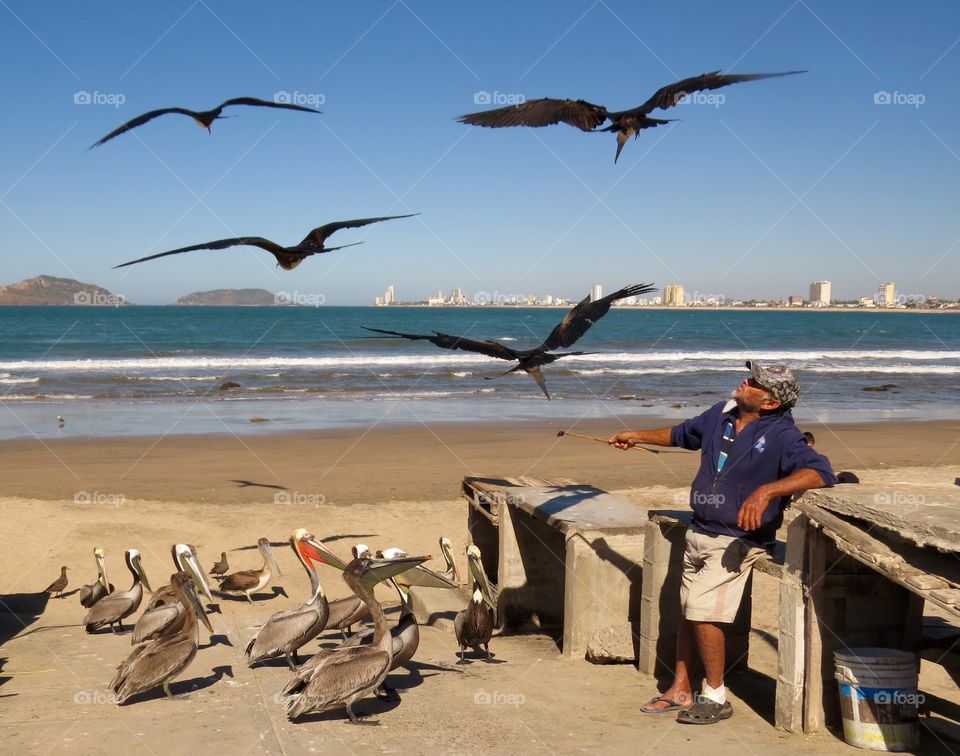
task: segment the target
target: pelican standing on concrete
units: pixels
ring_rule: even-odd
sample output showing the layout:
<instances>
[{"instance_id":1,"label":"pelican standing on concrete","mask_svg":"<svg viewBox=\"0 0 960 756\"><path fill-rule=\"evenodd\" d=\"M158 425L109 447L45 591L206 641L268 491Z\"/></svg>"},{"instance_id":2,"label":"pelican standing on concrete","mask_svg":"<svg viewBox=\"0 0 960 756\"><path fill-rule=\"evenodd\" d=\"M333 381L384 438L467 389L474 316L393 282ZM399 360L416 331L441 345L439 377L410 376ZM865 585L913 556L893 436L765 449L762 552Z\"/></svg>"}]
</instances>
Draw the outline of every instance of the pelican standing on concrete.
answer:
<instances>
[{"instance_id":1,"label":"pelican standing on concrete","mask_svg":"<svg viewBox=\"0 0 960 756\"><path fill-rule=\"evenodd\" d=\"M62 593L68 585L68 579L67 575L68 567L62 565L60 576L43 591L45 593L56 593L58 598L62 598Z\"/></svg>"},{"instance_id":2,"label":"pelican standing on concrete","mask_svg":"<svg viewBox=\"0 0 960 756\"><path fill-rule=\"evenodd\" d=\"M290 541L294 552L306 571L310 580L311 592L307 602L290 610L281 611L272 615L249 641L245 649L249 667L257 662L284 655L292 671L299 662L296 651L318 635L325 627L329 611L328 602L323 592L314 562L342 565L342 562L305 529L299 528L291 536Z\"/></svg>"},{"instance_id":3,"label":"pelican standing on concrete","mask_svg":"<svg viewBox=\"0 0 960 756\"><path fill-rule=\"evenodd\" d=\"M135 645L156 638L170 626L182 622L185 618L185 608L179 600L175 588L172 583L154 592L147 609L136 622L131 638L131 644ZM196 591L203 592L211 602L213 599L195 551L189 544L176 544L172 549L174 564L178 571L186 573L191 577Z\"/></svg>"},{"instance_id":4,"label":"pelican standing on concrete","mask_svg":"<svg viewBox=\"0 0 960 756\"><path fill-rule=\"evenodd\" d=\"M222 593L233 594L244 594L253 605L252 594L266 587L270 582L275 572L278 576L282 574L275 560L271 547L267 538L260 538L258 542L258 548L263 556L264 564L259 570L247 570L236 572L226 576L221 582L218 591Z\"/></svg>"},{"instance_id":5,"label":"pelican standing on concrete","mask_svg":"<svg viewBox=\"0 0 960 756\"><path fill-rule=\"evenodd\" d=\"M212 634L213 629L196 595L191 576L185 573L178 573L171 577L171 583L179 601L185 608L184 623L177 629L171 628L154 641L137 647L119 667L110 687L116 695L116 704L121 704L131 697L162 685L166 696L173 697L168 684L186 669L196 655L199 643L199 629L197 623L198 616Z\"/></svg>"},{"instance_id":6,"label":"pelican standing on concrete","mask_svg":"<svg viewBox=\"0 0 960 756\"><path fill-rule=\"evenodd\" d=\"M122 620L130 615L138 609L143 597L143 586L150 590L149 583L141 565L140 551L132 548L125 551L125 562L133 577L133 584L128 591L114 592L104 597L90 608L82 622L88 633L92 632L106 625L110 625L111 629L116 632L115 624L123 631Z\"/></svg>"},{"instance_id":7,"label":"pelican standing on concrete","mask_svg":"<svg viewBox=\"0 0 960 756\"><path fill-rule=\"evenodd\" d=\"M489 644L494 627L494 615L496 604L493 593L482 566L480 549L472 544L467 548L468 566L473 579L473 594L466 608L456 615L454 623L455 634L459 645L460 663L465 663L464 653L467 646L476 650L482 645L486 653L486 658L490 660Z\"/></svg>"},{"instance_id":8,"label":"pelican standing on concrete","mask_svg":"<svg viewBox=\"0 0 960 756\"><path fill-rule=\"evenodd\" d=\"M377 582L398 574L426 561L430 557L405 557L392 560L356 559L348 564L343 576L348 585L370 608L376 626L372 645L340 648L319 652L320 662L308 670L300 670L284 689L283 694L290 695L286 708L288 718L293 720L307 713L318 712L344 706L352 724L360 723L352 708L355 702L380 688L391 667L393 655L393 640L382 608L373 595L373 588Z\"/></svg>"},{"instance_id":9,"label":"pelican standing on concrete","mask_svg":"<svg viewBox=\"0 0 960 756\"><path fill-rule=\"evenodd\" d=\"M80 590L79 596L81 605L86 608L90 608L92 606L105 596L113 592L113 586L110 585L107 578L105 566L105 554L103 549L95 546L94 555L98 573L98 579L92 585L83 585Z\"/></svg>"}]
</instances>

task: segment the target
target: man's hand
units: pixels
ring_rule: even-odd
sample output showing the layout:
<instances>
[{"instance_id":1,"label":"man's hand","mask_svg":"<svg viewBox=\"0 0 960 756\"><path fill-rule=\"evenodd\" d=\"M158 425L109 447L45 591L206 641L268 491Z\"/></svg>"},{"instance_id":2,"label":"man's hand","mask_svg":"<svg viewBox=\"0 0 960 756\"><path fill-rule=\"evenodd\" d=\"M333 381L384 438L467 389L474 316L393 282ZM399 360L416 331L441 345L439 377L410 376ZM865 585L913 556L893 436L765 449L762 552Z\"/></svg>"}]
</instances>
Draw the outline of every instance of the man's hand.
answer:
<instances>
[{"instance_id":1,"label":"man's hand","mask_svg":"<svg viewBox=\"0 0 960 756\"><path fill-rule=\"evenodd\" d=\"M766 486L759 486L747 499L741 506L738 515L737 526L744 531L749 532L758 529L761 525L763 515L775 497L768 490Z\"/></svg>"},{"instance_id":2,"label":"man's hand","mask_svg":"<svg viewBox=\"0 0 960 756\"><path fill-rule=\"evenodd\" d=\"M607 443L623 450L627 450L640 443L639 438L639 434L635 432L623 431L610 438Z\"/></svg>"}]
</instances>

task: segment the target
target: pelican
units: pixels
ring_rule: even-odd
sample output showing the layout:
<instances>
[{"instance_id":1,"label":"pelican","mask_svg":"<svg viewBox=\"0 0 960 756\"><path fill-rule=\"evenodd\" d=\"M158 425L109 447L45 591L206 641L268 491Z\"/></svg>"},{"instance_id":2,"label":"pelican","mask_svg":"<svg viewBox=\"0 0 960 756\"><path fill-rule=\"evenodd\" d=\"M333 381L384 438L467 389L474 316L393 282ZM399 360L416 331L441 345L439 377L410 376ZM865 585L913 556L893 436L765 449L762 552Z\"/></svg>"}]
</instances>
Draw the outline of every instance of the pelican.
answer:
<instances>
[{"instance_id":1,"label":"pelican","mask_svg":"<svg viewBox=\"0 0 960 756\"><path fill-rule=\"evenodd\" d=\"M351 723L360 723L352 709L354 702L379 689L390 670L393 656L393 641L382 608L373 595L373 587L377 582L405 571L427 560L428 556L416 557L405 557L392 560L379 560L367 558L355 559L348 564L343 575L345 582L370 608L375 624L374 638L370 646L355 646L322 651L315 655L321 657L317 664L305 670L306 664L285 686L282 694L291 696L285 705L288 719L293 720L307 713L324 711L344 705Z\"/></svg>"},{"instance_id":2,"label":"pelican","mask_svg":"<svg viewBox=\"0 0 960 756\"><path fill-rule=\"evenodd\" d=\"M221 582L218 590L222 593L245 594L249 602L253 604L252 594L266 587L270 582L275 571L278 576L282 574L276 562L271 548L267 538L259 538L258 547L264 559L263 567L258 570L247 570L236 572L226 576Z\"/></svg>"},{"instance_id":3,"label":"pelican","mask_svg":"<svg viewBox=\"0 0 960 756\"><path fill-rule=\"evenodd\" d=\"M236 246L256 246L270 253L277 260L277 266L285 270L293 270L308 257L333 251L360 244L361 242L333 247L326 247L325 242L336 231L347 228L355 228L393 219L413 217L409 215L379 217L331 222L311 230L303 240L295 245L286 247L263 237L249 236L223 239L180 248L143 257L114 266L119 268L166 256L199 250L218 250Z\"/></svg>"},{"instance_id":4,"label":"pelican","mask_svg":"<svg viewBox=\"0 0 960 756\"><path fill-rule=\"evenodd\" d=\"M95 547L94 554L98 572L98 579L91 585L85 585L81 587L79 595L81 605L87 609L92 606L105 596L113 592L114 588L108 581L105 566L105 554L103 549L99 547Z\"/></svg>"},{"instance_id":5,"label":"pelican","mask_svg":"<svg viewBox=\"0 0 960 756\"><path fill-rule=\"evenodd\" d=\"M397 583L402 586L409 587L413 586L429 588L459 588L460 578L452 553L452 546L450 540L445 537L441 537L439 543L441 552L445 561L447 570L441 574L424 565L420 565L416 568L401 574L395 578ZM402 549L393 548L382 551L384 558L393 558L387 555L395 552L399 556L406 556Z\"/></svg>"},{"instance_id":6,"label":"pelican","mask_svg":"<svg viewBox=\"0 0 960 756\"><path fill-rule=\"evenodd\" d=\"M130 590L121 592L116 591L104 597L90 608L82 622L85 626L88 633L98 629L108 624L115 633L114 623L122 630L122 620L137 610L143 598L143 586L150 590L149 583L141 565L141 559L140 552L132 547L125 552L125 562L133 577L133 583Z\"/></svg>"},{"instance_id":7,"label":"pelican","mask_svg":"<svg viewBox=\"0 0 960 756\"><path fill-rule=\"evenodd\" d=\"M311 586L311 592L307 602L292 609L275 613L264 623L250 640L245 649L249 667L257 662L284 655L292 671L299 662L296 651L318 635L325 627L329 612L328 603L321 586L314 561L342 566L342 562L305 529L299 528L291 535L290 542L294 552L308 574Z\"/></svg>"},{"instance_id":8,"label":"pelican","mask_svg":"<svg viewBox=\"0 0 960 756\"><path fill-rule=\"evenodd\" d=\"M409 340L426 340L443 349L468 351L499 359L519 362L516 366L501 375L507 375L521 369L533 378L547 399L551 400L541 368L563 357L590 354L585 352L549 353L553 349L571 347L598 320L606 314L615 301L657 290L647 283L623 288L605 297L592 301L589 295L572 308L541 345L525 350L514 349L494 340L479 341L435 331L433 335L411 334L363 326L367 330Z\"/></svg>"},{"instance_id":9,"label":"pelican","mask_svg":"<svg viewBox=\"0 0 960 756\"><path fill-rule=\"evenodd\" d=\"M221 552L220 560L213 565L210 570L210 574L216 578L217 578L228 573L229 567L227 559L226 552Z\"/></svg>"},{"instance_id":10,"label":"pelican","mask_svg":"<svg viewBox=\"0 0 960 756\"><path fill-rule=\"evenodd\" d=\"M177 573L171 577L171 584L178 599L185 609L184 620L179 628L170 628L157 639L147 644L138 646L118 668L110 686L115 694L117 704L121 704L131 697L162 684L166 696L173 697L168 684L186 669L196 655L199 641L198 616L211 634L213 629L199 601L192 583L192 577L185 573Z\"/></svg>"},{"instance_id":11,"label":"pelican","mask_svg":"<svg viewBox=\"0 0 960 756\"><path fill-rule=\"evenodd\" d=\"M476 650L482 644L486 653L486 659L490 659L489 644L494 627L494 615L496 604L493 593L482 566L480 549L471 543L467 550L468 566L473 579L473 594L466 608L458 613L455 618L454 627L460 650L460 663L464 663L464 653L467 646Z\"/></svg>"},{"instance_id":12,"label":"pelican","mask_svg":"<svg viewBox=\"0 0 960 756\"><path fill-rule=\"evenodd\" d=\"M718 70L678 81L660 88L643 105L624 111L610 111L606 107L581 100L543 98L526 101L516 105L464 115L457 118L461 123L486 127L501 127L516 126L541 127L563 122L588 132L617 132L616 163L624 146L631 136L636 138L641 130L669 123L670 119L651 118L648 114L657 109L666 110L684 101L689 94L705 90L712 90L737 83L798 74L806 71L746 74L723 74ZM608 120L612 125L602 129L597 128Z\"/></svg>"},{"instance_id":13,"label":"pelican","mask_svg":"<svg viewBox=\"0 0 960 756\"><path fill-rule=\"evenodd\" d=\"M68 567L62 565L60 576L47 587L43 592L46 593L56 593L58 598L62 598L62 593L68 584L68 579L67 575Z\"/></svg>"},{"instance_id":14,"label":"pelican","mask_svg":"<svg viewBox=\"0 0 960 756\"><path fill-rule=\"evenodd\" d=\"M342 637L346 640L348 633L352 633L352 625L370 619L371 615L367 605L359 596L355 595L332 600L328 605L328 617L324 630L340 630ZM372 557L372 552L366 544L358 543L350 548L354 559ZM333 565L342 570L346 568L346 564L341 561L339 565Z\"/></svg>"},{"instance_id":15,"label":"pelican","mask_svg":"<svg viewBox=\"0 0 960 756\"><path fill-rule=\"evenodd\" d=\"M179 601L173 583L158 589L152 597L146 610L136 622L131 637L131 644L136 645L159 636L168 627L181 622L185 617L185 608ZM213 599L195 551L189 544L177 544L172 548L173 562L178 571L189 575L193 581L196 590L202 591L211 602Z\"/></svg>"},{"instance_id":16,"label":"pelican","mask_svg":"<svg viewBox=\"0 0 960 756\"><path fill-rule=\"evenodd\" d=\"M288 109L306 112L320 113L320 111L304 106L289 103L273 102L250 97L240 97L227 100L211 110L205 111L195 111L178 107L166 108L150 111L128 121L93 144L89 149L99 146L110 140L159 116L172 113L187 115L193 118L199 126L207 129L209 134L213 122L218 119L227 117L221 115L222 108L233 105L244 105Z\"/></svg>"}]
</instances>

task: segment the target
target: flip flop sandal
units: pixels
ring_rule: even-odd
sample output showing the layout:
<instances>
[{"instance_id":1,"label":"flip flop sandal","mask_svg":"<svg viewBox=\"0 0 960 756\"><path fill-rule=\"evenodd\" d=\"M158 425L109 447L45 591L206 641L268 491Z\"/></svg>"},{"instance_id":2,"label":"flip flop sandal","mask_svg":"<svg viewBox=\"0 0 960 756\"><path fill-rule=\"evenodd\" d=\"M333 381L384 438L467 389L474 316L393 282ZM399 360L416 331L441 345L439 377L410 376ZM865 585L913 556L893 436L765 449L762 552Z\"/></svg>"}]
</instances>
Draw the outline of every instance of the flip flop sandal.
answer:
<instances>
[{"instance_id":1,"label":"flip flop sandal","mask_svg":"<svg viewBox=\"0 0 960 756\"><path fill-rule=\"evenodd\" d=\"M702 725L707 724L713 724L731 717L733 713L732 706L729 701L722 705L710 700L701 699L690 708L682 711L677 716L677 723Z\"/></svg>"},{"instance_id":2,"label":"flip flop sandal","mask_svg":"<svg viewBox=\"0 0 960 756\"><path fill-rule=\"evenodd\" d=\"M660 714L670 712L683 711L685 708L674 700L662 695L658 695L646 703L640 710L641 713L648 714ZM648 708L660 702L668 703L668 706L661 708Z\"/></svg>"}]
</instances>

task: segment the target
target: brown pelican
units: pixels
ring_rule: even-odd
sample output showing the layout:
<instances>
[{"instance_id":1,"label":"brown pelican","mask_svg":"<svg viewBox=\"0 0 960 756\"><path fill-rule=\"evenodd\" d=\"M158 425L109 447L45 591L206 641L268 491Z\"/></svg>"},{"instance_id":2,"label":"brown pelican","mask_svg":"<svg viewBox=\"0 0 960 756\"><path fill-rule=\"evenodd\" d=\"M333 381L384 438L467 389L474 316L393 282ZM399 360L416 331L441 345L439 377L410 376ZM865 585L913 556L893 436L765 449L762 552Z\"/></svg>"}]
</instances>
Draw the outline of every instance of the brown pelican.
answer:
<instances>
[{"instance_id":1,"label":"brown pelican","mask_svg":"<svg viewBox=\"0 0 960 756\"><path fill-rule=\"evenodd\" d=\"M563 122L589 132L617 132L616 162L624 145L631 136L636 137L642 129L655 127L670 122L669 119L650 118L648 114L657 109L666 110L680 103L691 93L721 88L732 84L797 74L806 71L748 74L725 74L715 71L684 79L661 88L642 105L626 111L611 111L603 106L580 100L544 98L531 100L511 106L464 115L457 119L462 123L493 128L513 126L541 127ZM608 119L612 124L602 129L597 128Z\"/></svg>"},{"instance_id":2,"label":"brown pelican","mask_svg":"<svg viewBox=\"0 0 960 756\"><path fill-rule=\"evenodd\" d=\"M308 257L333 251L360 244L361 242L333 247L324 246L327 239L336 231L347 228L355 228L393 219L413 217L409 215L390 216L348 220L329 223L311 230L303 240L295 245L286 247L262 237L252 236L229 238L189 246L147 256L123 263L113 267L119 268L166 256L204 249L218 250L236 246L256 246L272 254L277 261L277 265L285 270L292 270Z\"/></svg>"},{"instance_id":3,"label":"brown pelican","mask_svg":"<svg viewBox=\"0 0 960 756\"><path fill-rule=\"evenodd\" d=\"M227 100L211 110L205 111L196 111L178 107L165 108L147 112L125 123L93 144L89 149L99 146L119 135L146 123L151 120L165 114L175 113L187 115L193 118L199 126L206 128L210 133L212 124L216 120L227 116L221 116L222 108L233 105L242 105L278 108L317 113L322 112L311 108L295 104L267 101L250 97L240 97Z\"/></svg>"},{"instance_id":4,"label":"brown pelican","mask_svg":"<svg viewBox=\"0 0 960 756\"><path fill-rule=\"evenodd\" d=\"M296 651L318 635L325 627L329 612L328 603L322 589L314 562L325 563L342 566L342 562L305 529L299 528L291 535L290 544L307 573L311 584L311 592L307 602L293 609L278 612L272 615L249 641L245 650L249 665L284 654L292 671L299 662Z\"/></svg>"},{"instance_id":5,"label":"brown pelican","mask_svg":"<svg viewBox=\"0 0 960 756\"><path fill-rule=\"evenodd\" d=\"M62 565L60 576L47 587L43 592L46 593L56 593L58 598L62 598L62 593L68 584L68 579L67 575L68 567Z\"/></svg>"},{"instance_id":6,"label":"brown pelican","mask_svg":"<svg viewBox=\"0 0 960 756\"><path fill-rule=\"evenodd\" d=\"M115 624L122 630L122 620L137 610L142 600L144 585L150 591L150 586L141 564L140 552L136 549L130 548L125 553L125 562L133 577L133 583L130 590L121 592L116 591L104 597L90 608L82 621L88 633L92 632L106 625L110 625L111 629L116 632Z\"/></svg>"},{"instance_id":7,"label":"brown pelican","mask_svg":"<svg viewBox=\"0 0 960 756\"><path fill-rule=\"evenodd\" d=\"M210 632L214 632L194 590L191 576L185 573L179 573L171 576L171 584L179 602L185 607L184 620L179 627L171 627L157 639L134 649L128 658L117 668L117 672L110 685L115 694L117 704L121 704L131 697L161 685L167 697L173 697L168 684L186 669L196 655L199 641L198 616Z\"/></svg>"},{"instance_id":8,"label":"brown pelican","mask_svg":"<svg viewBox=\"0 0 960 756\"><path fill-rule=\"evenodd\" d=\"M185 617L185 608L179 601L175 588L172 583L155 591L146 610L136 622L131 637L131 644L135 645L156 638L169 626L182 622ZM178 571L189 575L193 581L195 590L203 592L211 602L213 598L194 549L189 544L177 544L172 548L173 562Z\"/></svg>"},{"instance_id":9,"label":"brown pelican","mask_svg":"<svg viewBox=\"0 0 960 756\"><path fill-rule=\"evenodd\" d=\"M244 593L251 604L253 603L252 594L266 587L270 582L275 571L278 576L282 574L274 558L268 539L260 538L258 542L258 547L263 557L264 563L262 568L258 570L247 570L236 572L226 576L221 582L218 591L222 593L235 594Z\"/></svg>"},{"instance_id":10,"label":"brown pelican","mask_svg":"<svg viewBox=\"0 0 960 756\"><path fill-rule=\"evenodd\" d=\"M102 548L96 547L94 550L95 561L97 566L98 578L93 584L82 586L79 594L80 602L83 607L88 608L92 606L105 596L113 592L114 588L107 580L105 565L105 554Z\"/></svg>"},{"instance_id":11,"label":"brown pelican","mask_svg":"<svg viewBox=\"0 0 960 756\"><path fill-rule=\"evenodd\" d=\"M466 608L456 615L454 625L456 637L460 648L460 663L464 663L464 653L467 646L476 650L482 644L486 653L486 659L490 659L489 644L494 627L494 616L496 605L492 590L482 566L480 549L471 543L467 550L468 566L473 579L473 594Z\"/></svg>"},{"instance_id":12,"label":"brown pelican","mask_svg":"<svg viewBox=\"0 0 960 756\"><path fill-rule=\"evenodd\" d=\"M368 330L410 340L426 340L442 348L473 352L508 361L518 360L518 365L502 375L523 370L533 378L549 401L550 397L540 368L563 357L588 354L584 352L548 353L552 349L570 347L599 319L607 313L614 301L657 290L650 285L643 284L626 287L593 302L589 295L571 309L542 344L532 349L522 350L513 349L495 340L479 341L437 332L432 335L421 335L364 327Z\"/></svg>"},{"instance_id":13,"label":"brown pelican","mask_svg":"<svg viewBox=\"0 0 960 756\"><path fill-rule=\"evenodd\" d=\"M353 591L369 606L374 619L375 631L372 645L340 648L319 652L320 660L309 668L301 668L284 688L283 695L291 695L285 707L288 718L293 720L305 714L344 706L352 723L359 723L351 707L356 701L377 690L382 684L391 667L393 652L393 641L382 608L373 595L373 587L377 582L400 573L426 561L430 557L405 557L392 560L378 560L369 558L353 559L344 570L344 579Z\"/></svg>"},{"instance_id":14,"label":"brown pelican","mask_svg":"<svg viewBox=\"0 0 960 756\"><path fill-rule=\"evenodd\" d=\"M220 560L214 564L210 570L210 574L216 578L217 578L228 573L229 567L227 559L226 552L221 552Z\"/></svg>"}]
</instances>

